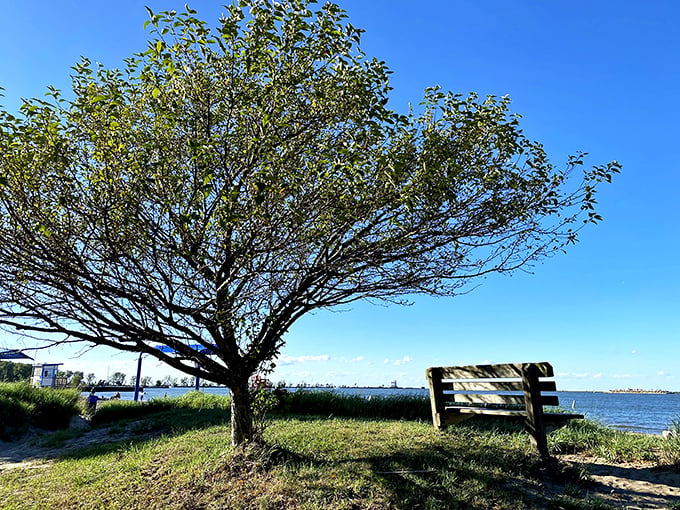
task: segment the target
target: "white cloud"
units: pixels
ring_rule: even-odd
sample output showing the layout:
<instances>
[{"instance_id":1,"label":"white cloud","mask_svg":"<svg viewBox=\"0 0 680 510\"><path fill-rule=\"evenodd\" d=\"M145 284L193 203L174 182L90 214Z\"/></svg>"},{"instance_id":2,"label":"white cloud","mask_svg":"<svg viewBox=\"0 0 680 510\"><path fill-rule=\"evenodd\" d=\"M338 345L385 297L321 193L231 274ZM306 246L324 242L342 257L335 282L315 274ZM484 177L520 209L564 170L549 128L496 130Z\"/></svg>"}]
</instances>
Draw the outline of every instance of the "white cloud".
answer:
<instances>
[{"instance_id":1,"label":"white cloud","mask_svg":"<svg viewBox=\"0 0 680 510\"><path fill-rule=\"evenodd\" d=\"M601 373L596 373L598 374L594 374L593 377L594 379L598 379L602 377L603 374Z\"/></svg>"},{"instance_id":2,"label":"white cloud","mask_svg":"<svg viewBox=\"0 0 680 510\"><path fill-rule=\"evenodd\" d=\"M351 359L352 362L360 362L364 360L364 356L358 356Z\"/></svg>"},{"instance_id":3,"label":"white cloud","mask_svg":"<svg viewBox=\"0 0 680 510\"><path fill-rule=\"evenodd\" d=\"M661 376L666 375L666 372L664 371L658 371L656 375Z\"/></svg>"},{"instance_id":4,"label":"white cloud","mask_svg":"<svg viewBox=\"0 0 680 510\"><path fill-rule=\"evenodd\" d=\"M301 363L311 361L329 361L331 357L327 354L320 355L310 356L311 355L297 356L283 355L278 358L278 365L291 365L297 363Z\"/></svg>"},{"instance_id":5,"label":"white cloud","mask_svg":"<svg viewBox=\"0 0 680 510\"><path fill-rule=\"evenodd\" d=\"M385 358L383 362L385 364L387 364L391 361L387 358Z\"/></svg>"},{"instance_id":6,"label":"white cloud","mask_svg":"<svg viewBox=\"0 0 680 510\"><path fill-rule=\"evenodd\" d=\"M401 359L397 360L395 360L393 364L398 366L399 365L406 364L412 361L412 358L409 356L405 356ZM387 363L390 360L386 360Z\"/></svg>"}]
</instances>

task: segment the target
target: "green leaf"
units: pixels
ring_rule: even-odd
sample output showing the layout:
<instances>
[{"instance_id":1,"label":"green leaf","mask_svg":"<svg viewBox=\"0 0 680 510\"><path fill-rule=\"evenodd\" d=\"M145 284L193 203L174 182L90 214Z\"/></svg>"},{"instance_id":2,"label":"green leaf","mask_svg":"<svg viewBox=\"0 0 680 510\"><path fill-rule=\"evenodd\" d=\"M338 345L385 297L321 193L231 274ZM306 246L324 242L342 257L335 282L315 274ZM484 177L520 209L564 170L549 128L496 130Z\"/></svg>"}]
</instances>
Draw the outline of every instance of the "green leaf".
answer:
<instances>
[{"instance_id":1,"label":"green leaf","mask_svg":"<svg viewBox=\"0 0 680 510\"><path fill-rule=\"evenodd\" d=\"M152 96L155 100L156 99L159 97L160 93L161 92L159 88L154 88L154 89L152 92Z\"/></svg>"}]
</instances>

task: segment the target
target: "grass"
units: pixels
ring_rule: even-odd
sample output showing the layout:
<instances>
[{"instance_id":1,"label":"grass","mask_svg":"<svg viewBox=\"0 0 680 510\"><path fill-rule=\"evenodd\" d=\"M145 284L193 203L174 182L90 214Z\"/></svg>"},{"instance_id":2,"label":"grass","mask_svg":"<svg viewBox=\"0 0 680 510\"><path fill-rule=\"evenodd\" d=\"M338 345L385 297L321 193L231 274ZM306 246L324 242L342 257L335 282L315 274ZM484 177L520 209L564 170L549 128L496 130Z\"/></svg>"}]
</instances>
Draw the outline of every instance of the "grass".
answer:
<instances>
[{"instance_id":1,"label":"grass","mask_svg":"<svg viewBox=\"0 0 680 510\"><path fill-rule=\"evenodd\" d=\"M362 420L344 418L330 419L294 417L275 419L265 433L269 447L232 451L229 446L229 430L226 424L195 428L153 439L129 440L113 445L98 445L61 459L44 468L6 471L0 474L0 499L17 508L51 507L66 508L277 508L325 509L386 508L491 508L516 508L520 501L525 508L545 508L543 466L523 435L461 428L452 434L437 434L428 424L408 421ZM565 477L578 481L577 476L566 472Z\"/></svg>"},{"instance_id":2,"label":"grass","mask_svg":"<svg viewBox=\"0 0 680 510\"><path fill-rule=\"evenodd\" d=\"M67 427L72 417L82 412L81 401L78 389L69 389L61 390L49 388L36 388L26 382L20 383L0 383L0 439L8 440L19 436L31 426L49 430L54 430Z\"/></svg>"},{"instance_id":3,"label":"grass","mask_svg":"<svg viewBox=\"0 0 680 510\"><path fill-rule=\"evenodd\" d=\"M228 398L193 392L179 399L141 403L107 402L98 412L105 417L95 429L110 434L109 439L56 458L40 467L0 471L0 508L65 508L100 509L156 508L301 509L520 509L602 509L611 507L588 494L588 473L557 462L545 463L534 453L527 436L514 426L495 422L470 422L437 434L428 420L338 416L342 412L354 412L343 398L333 412L329 412L327 394L314 404L321 417L290 413L293 405L281 407L264 432L267 447L251 446L234 451L230 446ZM647 451L662 453L663 439L632 434L619 433L588 421L578 421L549 436L551 451L595 454L624 461L651 460ZM379 401L379 412L399 414L397 407ZM54 442L68 441L68 436L61 433Z\"/></svg>"},{"instance_id":4,"label":"grass","mask_svg":"<svg viewBox=\"0 0 680 510\"><path fill-rule=\"evenodd\" d=\"M612 429L592 420L574 420L564 427L554 432L550 437L550 448L552 453L559 454L588 453L615 462L631 462L658 461L665 442L657 436L625 432Z\"/></svg>"},{"instance_id":5,"label":"grass","mask_svg":"<svg viewBox=\"0 0 680 510\"><path fill-rule=\"evenodd\" d=\"M358 395L349 395L328 391L302 390L292 392L283 392L280 396L280 403L278 411L288 414L305 414L325 416L337 416L352 417L420 420L430 420L431 411L429 398L418 396L372 396L368 398Z\"/></svg>"},{"instance_id":6,"label":"grass","mask_svg":"<svg viewBox=\"0 0 680 510\"><path fill-rule=\"evenodd\" d=\"M664 442L662 450L665 462L671 465L680 466L680 416L677 420L673 420L666 430L670 430L671 436ZM677 506L678 510L680 510L680 501Z\"/></svg>"}]
</instances>

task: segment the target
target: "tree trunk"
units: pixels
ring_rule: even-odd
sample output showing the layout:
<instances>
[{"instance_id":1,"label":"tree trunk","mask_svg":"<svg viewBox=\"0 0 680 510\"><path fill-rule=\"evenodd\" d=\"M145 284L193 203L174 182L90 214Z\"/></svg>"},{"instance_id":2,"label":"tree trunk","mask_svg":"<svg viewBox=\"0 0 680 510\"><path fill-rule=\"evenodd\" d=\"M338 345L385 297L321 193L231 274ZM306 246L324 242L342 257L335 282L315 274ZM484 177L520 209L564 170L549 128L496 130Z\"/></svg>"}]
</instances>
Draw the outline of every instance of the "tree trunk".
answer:
<instances>
[{"instance_id":1,"label":"tree trunk","mask_svg":"<svg viewBox=\"0 0 680 510\"><path fill-rule=\"evenodd\" d=\"M244 380L230 387L231 397L231 438L232 446L239 446L253 439L253 418L250 395L248 385L248 377Z\"/></svg>"}]
</instances>

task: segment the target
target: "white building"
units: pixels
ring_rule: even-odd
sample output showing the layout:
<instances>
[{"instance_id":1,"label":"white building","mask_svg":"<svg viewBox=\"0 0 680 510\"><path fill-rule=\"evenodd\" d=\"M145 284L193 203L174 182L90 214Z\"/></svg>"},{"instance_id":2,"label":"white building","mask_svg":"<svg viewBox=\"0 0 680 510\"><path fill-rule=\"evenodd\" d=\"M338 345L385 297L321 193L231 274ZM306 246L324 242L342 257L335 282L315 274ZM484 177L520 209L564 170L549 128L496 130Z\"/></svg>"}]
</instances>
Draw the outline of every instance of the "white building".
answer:
<instances>
[{"instance_id":1,"label":"white building","mask_svg":"<svg viewBox=\"0 0 680 510\"><path fill-rule=\"evenodd\" d=\"M63 363L59 363L55 364L50 364L34 365L31 379L31 383L35 386L48 387L65 386L66 382L66 378L57 376L59 370L59 366Z\"/></svg>"}]
</instances>

